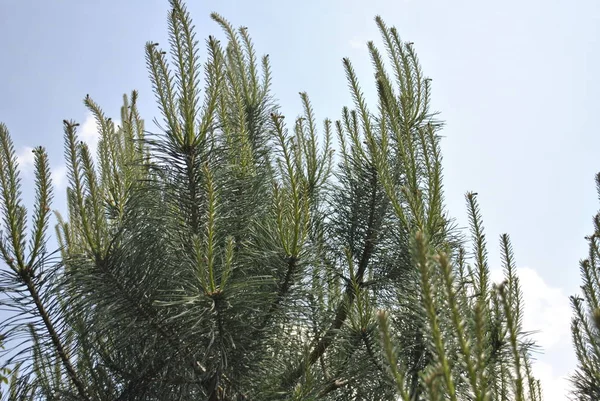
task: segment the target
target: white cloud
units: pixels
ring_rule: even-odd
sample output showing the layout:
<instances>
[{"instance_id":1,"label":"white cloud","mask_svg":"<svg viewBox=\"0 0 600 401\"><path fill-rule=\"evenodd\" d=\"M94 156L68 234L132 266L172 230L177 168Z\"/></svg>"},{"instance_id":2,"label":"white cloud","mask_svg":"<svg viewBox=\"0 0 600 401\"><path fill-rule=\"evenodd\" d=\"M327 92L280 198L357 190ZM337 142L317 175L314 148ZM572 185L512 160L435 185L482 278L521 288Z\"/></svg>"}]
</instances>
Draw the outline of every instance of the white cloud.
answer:
<instances>
[{"instance_id":1,"label":"white cloud","mask_svg":"<svg viewBox=\"0 0 600 401\"><path fill-rule=\"evenodd\" d=\"M51 171L51 176L52 180L55 190L59 190L63 189L66 185L67 181L67 169L66 165L61 165L54 167Z\"/></svg>"},{"instance_id":2,"label":"white cloud","mask_svg":"<svg viewBox=\"0 0 600 401\"><path fill-rule=\"evenodd\" d=\"M83 123L81 123L77 134L79 139L86 143L90 151L92 158L96 159L98 143L101 135L100 130L95 117L91 112L88 112L85 117ZM67 183L67 169L66 165L62 164L51 169L51 175L54 186L56 190L60 190L64 189ZM113 121L116 130L117 129L119 122L117 121ZM32 148L26 148L30 150Z\"/></svg>"},{"instance_id":3,"label":"white cloud","mask_svg":"<svg viewBox=\"0 0 600 401\"><path fill-rule=\"evenodd\" d=\"M546 401L563 401L567 399L569 393L570 385L568 378L569 377L557 375L551 365L547 363L539 361L535 361L532 366L534 376L541 382L543 394L543 399Z\"/></svg>"},{"instance_id":4,"label":"white cloud","mask_svg":"<svg viewBox=\"0 0 600 401\"><path fill-rule=\"evenodd\" d=\"M21 151L17 152L16 156L20 171L23 175L27 176L33 173L34 167L34 157L33 148L29 147L23 147Z\"/></svg>"},{"instance_id":5,"label":"white cloud","mask_svg":"<svg viewBox=\"0 0 600 401\"><path fill-rule=\"evenodd\" d=\"M517 270L523 296L524 313L523 320L523 329L527 331L534 331L531 337L542 347L545 356L551 356L553 349L570 342L570 329L571 309L568 297L564 294L562 289L549 286L545 281L534 269L524 267ZM535 376L541 381L545 401L567 400L569 384L567 377L554 371L553 365L541 360L533 360L532 367ZM502 270L491 270L492 280L498 283L504 279Z\"/></svg>"},{"instance_id":6,"label":"white cloud","mask_svg":"<svg viewBox=\"0 0 600 401\"><path fill-rule=\"evenodd\" d=\"M96 155L98 142L100 138L100 133L98 125L96 120L92 113L88 113L85 118L78 131L78 137L82 140L88 145L90 152L93 157Z\"/></svg>"},{"instance_id":7,"label":"white cloud","mask_svg":"<svg viewBox=\"0 0 600 401\"><path fill-rule=\"evenodd\" d=\"M95 117L91 112L88 112L83 122L80 126L78 132L78 137L87 144L91 155L95 160L97 153L98 142L101 136L100 130ZM115 130L119 128L118 127L119 121L111 120L114 124Z\"/></svg>"},{"instance_id":8,"label":"white cloud","mask_svg":"<svg viewBox=\"0 0 600 401\"><path fill-rule=\"evenodd\" d=\"M34 167L34 163L35 159L32 147L24 147L16 155L20 173L25 180L33 179ZM67 169L65 165L60 165L51 169L51 176L55 189L63 189L66 182Z\"/></svg>"},{"instance_id":9,"label":"white cloud","mask_svg":"<svg viewBox=\"0 0 600 401\"><path fill-rule=\"evenodd\" d=\"M523 295L524 311L523 326L526 331L536 331L532 336L541 347L545 350L566 341L570 341L570 329L571 309L569 300L561 288L550 287L533 268L518 268L517 272ZM503 272L495 269L492 273L492 279L497 282L501 282L503 278Z\"/></svg>"}]
</instances>

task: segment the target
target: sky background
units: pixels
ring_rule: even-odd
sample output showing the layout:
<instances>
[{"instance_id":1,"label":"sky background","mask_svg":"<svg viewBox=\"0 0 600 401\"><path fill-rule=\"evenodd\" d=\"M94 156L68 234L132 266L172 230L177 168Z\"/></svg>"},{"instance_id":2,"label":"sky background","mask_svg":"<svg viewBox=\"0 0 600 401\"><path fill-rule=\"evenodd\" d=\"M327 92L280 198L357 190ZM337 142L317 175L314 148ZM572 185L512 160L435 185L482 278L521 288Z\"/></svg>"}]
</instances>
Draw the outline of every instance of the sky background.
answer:
<instances>
[{"instance_id":1,"label":"sky background","mask_svg":"<svg viewBox=\"0 0 600 401\"><path fill-rule=\"evenodd\" d=\"M593 177L600 169L597 159L600 137L596 132L600 87L600 3L596 0L521 0L487 1L377 0L231 1L187 0L200 40L211 34L224 38L219 28L208 18L211 11L219 12L237 26L247 26L260 54L269 53L273 69L273 91L289 119L302 112L298 92L307 90L319 119L339 117L342 106L351 104L340 59L350 56L370 103L375 107L373 75L365 44L369 39L381 44L373 18L379 13L389 25L395 25L403 39L414 43L425 73L433 79L433 105L446 123L443 144L446 198L449 211L461 226L466 226L465 192L478 191L489 245L491 267L499 269L499 235L510 233L525 292L526 328L541 331L536 337L544 351L534 366L542 381L547 401L565 400L566 377L576 365L571 349L569 296L579 291L578 261L588 253L584 236L592 232L592 216L599 207ZM48 149L59 193L54 207L64 211L64 166L62 154L62 119L74 119L82 123L81 137L92 144L96 139L95 127L82 102L87 93L117 120L123 94L137 88L140 94L139 108L149 130L156 130L151 120L158 115L145 66L144 43L152 40L166 47L168 0L58 0L0 0L0 120L8 125L22 164L25 197L31 193L31 146L43 145Z\"/></svg>"}]
</instances>

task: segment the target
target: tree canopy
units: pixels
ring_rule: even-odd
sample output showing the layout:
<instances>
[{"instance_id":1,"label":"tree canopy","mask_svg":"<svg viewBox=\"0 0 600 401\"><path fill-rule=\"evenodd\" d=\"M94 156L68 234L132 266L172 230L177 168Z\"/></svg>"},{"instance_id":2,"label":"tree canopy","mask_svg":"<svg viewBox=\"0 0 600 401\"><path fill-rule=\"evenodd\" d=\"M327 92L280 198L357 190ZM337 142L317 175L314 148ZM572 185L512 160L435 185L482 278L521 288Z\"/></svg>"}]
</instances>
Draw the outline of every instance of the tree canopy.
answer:
<instances>
[{"instance_id":1,"label":"tree canopy","mask_svg":"<svg viewBox=\"0 0 600 401\"><path fill-rule=\"evenodd\" d=\"M29 216L21 196L19 168L8 128L0 123L0 202L3 228L0 253L5 265L0 272L1 302L14 313L0 327L8 348L1 352L8 368L4 397L11 400L388 400L541 400L541 388L531 371L531 354L535 347L522 326L523 304L510 237L499 238L505 281L498 286L491 281L483 223L475 192L465 197L470 220L470 239L455 226L444 205L440 131L443 125L430 107L431 81L424 75L413 45L401 39L397 30L375 17L384 45L383 52L369 41L378 104L368 106L349 58L342 61L352 101L337 120L319 121L307 94L301 91L302 115L291 122L283 116L271 90L271 68L268 56L257 56L247 28L235 28L219 14L210 15L223 30L224 40L209 36L202 51L190 16L181 0L170 0L168 49L150 41L145 45L147 68L161 116L149 130L137 110L138 92L124 96L118 125L87 95L83 101L96 119L100 136L97 155L78 137L78 123L64 120L64 154L68 170L68 214L56 214L58 250L47 249L53 194L48 157L42 146L35 149L35 199ZM596 234L591 240L591 260L582 264L585 298L595 319L592 326L579 298L572 298L577 315L572 328L581 364L579 393L598 400L598 299Z\"/></svg>"}]
</instances>

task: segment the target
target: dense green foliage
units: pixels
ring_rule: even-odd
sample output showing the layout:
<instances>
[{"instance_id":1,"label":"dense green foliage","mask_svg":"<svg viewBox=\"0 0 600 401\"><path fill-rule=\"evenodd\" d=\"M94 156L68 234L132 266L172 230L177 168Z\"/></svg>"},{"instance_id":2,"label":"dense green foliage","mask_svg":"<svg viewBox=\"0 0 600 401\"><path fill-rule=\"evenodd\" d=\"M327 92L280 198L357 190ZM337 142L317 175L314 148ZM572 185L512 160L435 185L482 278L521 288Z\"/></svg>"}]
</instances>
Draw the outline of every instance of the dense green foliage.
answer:
<instances>
[{"instance_id":1,"label":"dense green foliage","mask_svg":"<svg viewBox=\"0 0 600 401\"><path fill-rule=\"evenodd\" d=\"M600 306L599 302L600 296L600 250L599 246L600 234L600 212L593 217L594 233L586 238L589 244L589 256L580 262L580 268L583 283L581 287L583 294L583 298L576 296L571 297L574 316L572 320L572 338L578 362L577 370L572 378L574 390L573 392L577 400L588 401L594 401L600 399ZM597 190L600 197L600 173L596 177Z\"/></svg>"},{"instance_id":2,"label":"dense green foliage","mask_svg":"<svg viewBox=\"0 0 600 401\"><path fill-rule=\"evenodd\" d=\"M491 282L481 216L473 192L465 196L471 224L470 243L453 225L444 208L439 131L442 125L430 108L430 80L424 76L412 45L401 41L397 32L376 18L387 56L369 42L378 96L375 108L368 107L349 59L342 61L353 102L336 121L325 120L320 129L307 94L299 94L304 114L287 126L270 91L271 75L268 57L257 57L246 28L235 29L219 15L211 15L225 32L225 44L209 36L203 61L190 17L179 0L171 0L168 54L155 43L146 44L147 67L162 117L157 133L147 132L136 107L137 92L125 97L118 126L87 96L84 101L97 120L100 136L97 156L77 137L77 123L64 121L65 157L68 169L68 216L58 217L56 230L60 251L52 252L46 248L53 189L45 149L35 148L36 196L28 235L15 153L7 128L0 124L0 188L3 234L0 251L6 266L1 273L2 303L15 313L0 329L12 345L4 354L8 366L16 367L6 397L15 400L394 400L541 400L541 391L529 368L532 345L521 328L523 305L509 236L500 237L506 282L498 287Z\"/></svg>"}]
</instances>

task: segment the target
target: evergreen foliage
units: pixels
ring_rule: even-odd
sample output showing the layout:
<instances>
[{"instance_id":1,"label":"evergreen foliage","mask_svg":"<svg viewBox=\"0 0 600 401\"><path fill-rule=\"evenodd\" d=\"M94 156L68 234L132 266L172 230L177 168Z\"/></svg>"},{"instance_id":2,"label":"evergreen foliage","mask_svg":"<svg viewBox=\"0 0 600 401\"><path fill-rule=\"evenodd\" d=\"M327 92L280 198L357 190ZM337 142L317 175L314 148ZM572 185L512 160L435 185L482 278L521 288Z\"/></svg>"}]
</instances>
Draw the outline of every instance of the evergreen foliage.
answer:
<instances>
[{"instance_id":1,"label":"evergreen foliage","mask_svg":"<svg viewBox=\"0 0 600 401\"><path fill-rule=\"evenodd\" d=\"M571 296L573 315L571 327L573 344L578 362L577 368L571 379L573 386L573 394L577 400L590 401L600 399L600 306L599 302L600 292L599 264L600 252L599 244L600 236L600 212L593 217L594 231L592 235L585 237L589 244L589 256L580 262L580 270L583 283L581 287L583 296ZM600 174L596 174L596 185L600 197Z\"/></svg>"},{"instance_id":2,"label":"evergreen foliage","mask_svg":"<svg viewBox=\"0 0 600 401\"><path fill-rule=\"evenodd\" d=\"M16 366L6 397L12 400L394 400L541 400L541 389L530 372L532 345L522 327L522 299L509 236L501 236L505 281L498 287L491 282L481 216L474 192L465 196L471 224L471 250L444 209L439 131L443 126L430 109L431 81L423 75L414 47L376 17L386 51L384 57L371 41L368 46L375 73L378 105L369 109L350 60L342 60L354 105L343 108L340 120L319 123L306 93L299 93L304 113L288 127L271 92L271 71L268 56L258 57L246 28L235 29L221 15L211 15L225 33L225 43L209 36L203 62L191 18L181 0L170 0L168 53L152 42L146 45L147 66L162 119L156 121L159 133L147 132L137 109L137 92L125 97L118 127L88 95L84 102L97 120L100 136L97 156L77 136L78 123L64 121L65 157L68 169L68 216L57 215L58 253L46 248L53 192L45 149L35 148L36 194L30 231L26 228L27 214L20 193L19 169L7 127L0 125L0 190L3 225L0 253L7 266L0 278L4 305L16 313L0 327L7 340L21 343L3 353L10 366ZM335 137L339 156L334 158Z\"/></svg>"}]
</instances>

